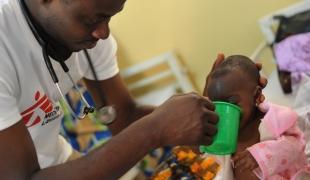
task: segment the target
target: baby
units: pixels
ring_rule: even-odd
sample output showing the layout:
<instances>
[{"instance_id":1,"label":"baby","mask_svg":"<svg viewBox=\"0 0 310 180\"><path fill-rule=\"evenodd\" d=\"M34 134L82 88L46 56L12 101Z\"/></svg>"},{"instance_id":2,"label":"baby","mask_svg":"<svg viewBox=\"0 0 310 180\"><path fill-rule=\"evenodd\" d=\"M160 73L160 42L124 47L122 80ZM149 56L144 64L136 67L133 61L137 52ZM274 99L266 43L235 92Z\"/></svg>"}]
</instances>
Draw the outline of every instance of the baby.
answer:
<instances>
[{"instance_id":1,"label":"baby","mask_svg":"<svg viewBox=\"0 0 310 180\"><path fill-rule=\"evenodd\" d=\"M229 180L234 178L239 179L296 179L303 175L308 171L306 157L304 152L305 144L302 132L296 127L297 114L289 108L266 102L260 104L260 99L262 95L262 90L259 84L259 73L255 64L249 58L239 55L229 56L215 71L210 74L203 94L208 97L213 101L225 101L236 105L240 107L242 112L240 121L237 150L232 156L232 160L229 156L217 156L223 169L221 179Z\"/></svg>"},{"instance_id":2,"label":"baby","mask_svg":"<svg viewBox=\"0 0 310 180\"><path fill-rule=\"evenodd\" d=\"M178 161L180 155L175 155L173 163L166 163L166 167L171 167L162 171L153 179L167 180L184 178L187 179L197 179L192 177L199 177L198 179L233 180L233 179L242 180L253 180L257 179L272 180L310 179L308 165L304 151L305 145L303 134L296 126L297 118L297 114L289 108L277 105L267 102L260 103L262 98L262 90L259 84L259 73L257 67L249 58L239 55L235 55L229 57L212 72L208 78L204 92L204 96L208 97L213 101L225 101L236 105L241 108L241 117L239 125L239 131L237 149L235 153L231 155L220 156L208 155L209 154L195 156L195 158L190 158L200 162L209 161L208 157L214 158L214 161L219 164L217 171L201 171L205 174L201 176L194 172L193 163L185 163L182 161ZM177 169L178 173L174 173L173 169Z\"/></svg>"}]
</instances>

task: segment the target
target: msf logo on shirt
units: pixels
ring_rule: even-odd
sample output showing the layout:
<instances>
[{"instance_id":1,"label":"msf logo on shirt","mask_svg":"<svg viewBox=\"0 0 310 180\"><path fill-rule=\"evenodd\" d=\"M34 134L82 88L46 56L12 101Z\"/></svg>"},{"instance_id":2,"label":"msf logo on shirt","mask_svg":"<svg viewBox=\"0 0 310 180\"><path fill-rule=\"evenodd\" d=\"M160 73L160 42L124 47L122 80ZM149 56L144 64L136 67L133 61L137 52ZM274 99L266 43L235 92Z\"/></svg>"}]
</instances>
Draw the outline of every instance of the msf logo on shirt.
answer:
<instances>
[{"instance_id":1,"label":"msf logo on shirt","mask_svg":"<svg viewBox=\"0 0 310 180\"><path fill-rule=\"evenodd\" d=\"M35 102L34 104L21 113L23 122L28 128L40 124L43 126L56 119L61 116L61 111L59 106L54 106L52 102L48 99L47 95L41 95L39 91L37 91L34 96Z\"/></svg>"}]
</instances>

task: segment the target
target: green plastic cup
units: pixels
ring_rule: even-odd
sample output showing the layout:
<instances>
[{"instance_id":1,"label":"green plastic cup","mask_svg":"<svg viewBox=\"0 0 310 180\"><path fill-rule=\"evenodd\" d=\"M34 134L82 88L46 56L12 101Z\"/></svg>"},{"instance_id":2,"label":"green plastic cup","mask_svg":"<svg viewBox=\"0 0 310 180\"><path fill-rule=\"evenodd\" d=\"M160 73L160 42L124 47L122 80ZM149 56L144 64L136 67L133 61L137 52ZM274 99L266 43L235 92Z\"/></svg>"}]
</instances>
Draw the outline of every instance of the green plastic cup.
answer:
<instances>
[{"instance_id":1,"label":"green plastic cup","mask_svg":"<svg viewBox=\"0 0 310 180\"><path fill-rule=\"evenodd\" d=\"M216 101L214 102L215 106L215 111L218 115L219 117L219 121L217 125L218 131L216 135L215 134L213 142L211 145L207 146L200 146L200 151L204 153L206 153L218 155L225 155L234 153L236 151L238 134L239 128L239 124L241 111L239 107L233 104L228 103L226 102Z\"/></svg>"}]
</instances>

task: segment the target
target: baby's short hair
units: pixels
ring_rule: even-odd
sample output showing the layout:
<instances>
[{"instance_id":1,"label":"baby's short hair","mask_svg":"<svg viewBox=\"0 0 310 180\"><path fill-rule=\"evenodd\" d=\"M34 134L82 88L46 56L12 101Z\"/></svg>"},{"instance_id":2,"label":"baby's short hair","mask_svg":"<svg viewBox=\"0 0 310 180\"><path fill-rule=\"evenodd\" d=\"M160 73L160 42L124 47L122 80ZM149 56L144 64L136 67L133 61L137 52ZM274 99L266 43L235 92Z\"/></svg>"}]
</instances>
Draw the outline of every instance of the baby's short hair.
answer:
<instances>
[{"instance_id":1,"label":"baby's short hair","mask_svg":"<svg viewBox=\"0 0 310 180\"><path fill-rule=\"evenodd\" d=\"M227 75L233 71L238 70L240 70L246 77L244 78L248 78L251 81L258 84L260 76L259 73L259 71L256 66L254 62L249 58L245 56L241 55L233 55L228 57L227 57L219 66L216 70L211 73L211 78L216 78L221 77Z\"/></svg>"}]
</instances>

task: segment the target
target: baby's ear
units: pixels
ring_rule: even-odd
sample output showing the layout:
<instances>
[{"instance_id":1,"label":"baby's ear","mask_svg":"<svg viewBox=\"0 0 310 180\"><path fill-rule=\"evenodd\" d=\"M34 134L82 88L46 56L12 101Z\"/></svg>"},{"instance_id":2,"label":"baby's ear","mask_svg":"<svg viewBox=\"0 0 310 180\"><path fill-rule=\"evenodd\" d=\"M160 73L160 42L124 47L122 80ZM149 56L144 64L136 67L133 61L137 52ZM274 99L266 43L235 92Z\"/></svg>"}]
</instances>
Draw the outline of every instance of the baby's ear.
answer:
<instances>
[{"instance_id":1,"label":"baby's ear","mask_svg":"<svg viewBox=\"0 0 310 180\"><path fill-rule=\"evenodd\" d=\"M265 99L263 97L262 91L262 87L258 85L257 87L256 85L253 95L255 103L256 107L257 106L261 103L262 103L263 100L261 99Z\"/></svg>"}]
</instances>

